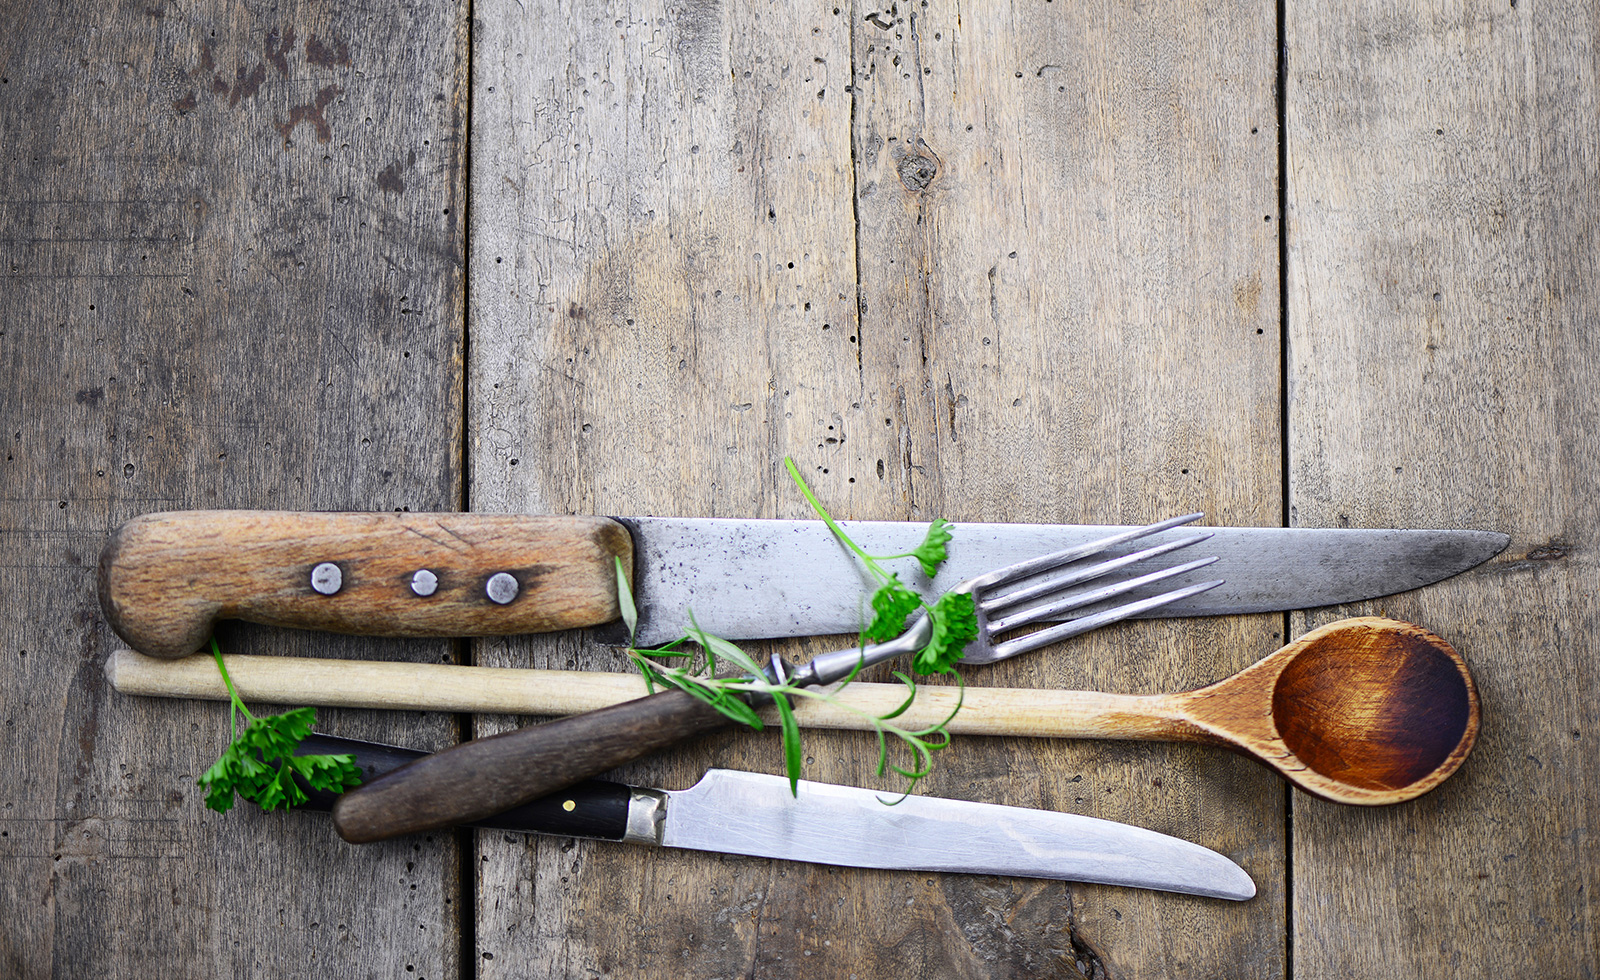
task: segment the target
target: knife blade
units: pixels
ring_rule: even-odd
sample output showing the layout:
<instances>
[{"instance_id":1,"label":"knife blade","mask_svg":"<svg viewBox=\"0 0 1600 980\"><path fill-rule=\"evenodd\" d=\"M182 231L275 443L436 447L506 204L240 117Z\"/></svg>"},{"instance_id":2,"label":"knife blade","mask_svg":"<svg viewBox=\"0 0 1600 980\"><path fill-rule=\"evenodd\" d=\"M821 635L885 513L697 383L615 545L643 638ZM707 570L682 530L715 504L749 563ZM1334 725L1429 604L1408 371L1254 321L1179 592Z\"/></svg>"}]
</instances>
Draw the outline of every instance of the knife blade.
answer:
<instances>
[{"instance_id":1,"label":"knife blade","mask_svg":"<svg viewBox=\"0 0 1600 980\"><path fill-rule=\"evenodd\" d=\"M1034 877L1135 887L1234 900L1253 898L1256 888L1250 876L1232 860L1203 846L1132 825L1055 811L911 795L891 806L894 797L867 789L806 781L792 795L786 777L713 768L689 790L669 791L591 780L472 825L480 827L852 867ZM298 754L353 754L367 779L424 755L408 749L315 734L302 741ZM337 795L313 790L307 808L328 809Z\"/></svg>"},{"instance_id":2,"label":"knife blade","mask_svg":"<svg viewBox=\"0 0 1600 980\"><path fill-rule=\"evenodd\" d=\"M315 513L259 511L189 511L145 514L114 531L101 556L98 589L107 620L131 647L152 656L180 657L197 651L219 619L384 636L476 636L596 627L600 642L624 642L612 562L619 557L631 571L640 645L658 645L682 636L691 610L703 629L732 640L854 633L869 616L862 603L873 586L863 568L821 521L632 517L551 517L450 513ZM1491 558L1508 544L1508 536L1490 531L1243 528L1217 527L1205 548L1220 559L1207 574L1226 580L1218 589L1150 611L1149 616L1197 616L1309 608L1373 598L1437 582ZM1107 526L973 523L954 526L948 560L930 581L909 558L900 569L902 580L931 596L976 573L1106 536L1120 529ZM907 522L849 521L841 525L870 554L899 554L916 548L927 525ZM1185 560L1176 552L1141 566L1152 570Z\"/></svg>"},{"instance_id":3,"label":"knife blade","mask_svg":"<svg viewBox=\"0 0 1600 980\"><path fill-rule=\"evenodd\" d=\"M742 521L719 519L616 519L630 530L635 546L635 599L640 608L639 644L652 645L677 639L689 624L684 610L692 608L702 630L732 639L853 633L872 617L864 601L877 584L820 521ZM1204 574L1224 582L1212 590L1147 611L1143 618L1236 614L1303 609L1352 602L1425 586L1473 567L1505 549L1510 537L1487 531L1326 529L1205 527L1204 552L1219 558ZM971 523L956 525L946 561L930 581L912 561L900 575L923 594L938 595L974 574L1087 543L1128 529L1117 526ZM870 554L904 554L920 544L925 524L840 521L847 534ZM1110 558L1159 544L1186 532L1181 528L1108 550L1102 557ZM1141 561L1141 572L1180 565L1196 556L1179 551ZM1147 598L1172 587L1160 582L1119 596L1112 604ZM753 600L751 582L762 584Z\"/></svg>"}]
</instances>

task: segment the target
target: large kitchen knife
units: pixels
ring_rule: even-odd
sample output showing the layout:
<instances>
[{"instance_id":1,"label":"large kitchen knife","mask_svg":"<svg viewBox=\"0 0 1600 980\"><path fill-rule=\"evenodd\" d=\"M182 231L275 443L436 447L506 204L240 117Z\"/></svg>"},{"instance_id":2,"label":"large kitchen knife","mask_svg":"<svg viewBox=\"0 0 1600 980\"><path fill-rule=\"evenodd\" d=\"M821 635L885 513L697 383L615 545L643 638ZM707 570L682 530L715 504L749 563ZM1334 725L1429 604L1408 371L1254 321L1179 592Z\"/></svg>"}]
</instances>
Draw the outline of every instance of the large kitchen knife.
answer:
<instances>
[{"instance_id":1,"label":"large kitchen knife","mask_svg":"<svg viewBox=\"0 0 1600 980\"><path fill-rule=\"evenodd\" d=\"M1021 876L1118 885L1237 900L1254 897L1255 884L1245 871L1223 855L1199 845L1131 825L1060 812L911 795L890 807L895 796L858 788L803 781L794 796L785 777L712 768L693 788L667 792L602 781L588 781L480 822L474 826L853 867ZM352 754L367 780L424 754L407 749L314 734L300 744L299 754ZM337 796L313 791L308 807L328 809Z\"/></svg>"},{"instance_id":2,"label":"large kitchen knife","mask_svg":"<svg viewBox=\"0 0 1600 980\"><path fill-rule=\"evenodd\" d=\"M601 641L622 642L613 559L632 569L640 646L669 642L683 634L691 610L702 629L730 640L854 633L870 615L861 605L873 586L862 567L820 521L659 518L541 517L460 513L323 513L250 511L192 511L149 514L130 521L114 532L100 560L100 596L108 621L132 647L151 656L178 657L198 651L218 619L386 636L476 636L603 626ZM1225 580L1221 587L1152 610L1148 616L1192 616L1300 609L1357 601L1424 586L1471 568L1503 550L1509 537L1489 531L1242 528L1215 528L1204 548L1219 559L1206 575ZM910 559L900 569L902 580L930 596L983 571L1106 536L1119 529L1104 526L970 523L955 525L947 562L930 582ZM922 540L926 524L851 521L841 525L870 554L908 553ZM1187 560L1177 552L1140 563L1151 570Z\"/></svg>"}]
</instances>

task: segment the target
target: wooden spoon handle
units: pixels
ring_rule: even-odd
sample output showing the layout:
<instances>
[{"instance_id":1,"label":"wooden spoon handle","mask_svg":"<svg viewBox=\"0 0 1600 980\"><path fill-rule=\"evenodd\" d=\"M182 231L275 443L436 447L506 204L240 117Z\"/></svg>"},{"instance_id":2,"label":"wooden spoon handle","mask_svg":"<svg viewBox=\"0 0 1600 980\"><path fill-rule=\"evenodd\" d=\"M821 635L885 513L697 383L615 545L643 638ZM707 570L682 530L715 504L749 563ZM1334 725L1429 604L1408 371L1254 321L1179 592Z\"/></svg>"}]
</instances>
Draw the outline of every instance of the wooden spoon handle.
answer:
<instances>
[{"instance_id":1,"label":"wooden spoon handle","mask_svg":"<svg viewBox=\"0 0 1600 980\"><path fill-rule=\"evenodd\" d=\"M682 691L670 691L552 722L460 744L411 763L343 795L332 810L336 829L346 841L362 843L481 820L567 787L633 759L729 724L727 717Z\"/></svg>"},{"instance_id":2,"label":"wooden spoon handle","mask_svg":"<svg viewBox=\"0 0 1600 980\"><path fill-rule=\"evenodd\" d=\"M102 554L99 577L100 600L110 625L135 649L159 657L181 657L199 650L218 619L231 618L272 625L386 636L468 636L551 631L602 624L618 617L615 558L632 573L632 540L620 524L596 517L542 517L449 513L321 513L250 511L195 511L149 514L126 523L114 533Z\"/></svg>"},{"instance_id":3,"label":"wooden spoon handle","mask_svg":"<svg viewBox=\"0 0 1600 980\"><path fill-rule=\"evenodd\" d=\"M636 673L494 668L450 665L226 655L224 659L241 697L247 700L278 704L542 715L574 714L638 699L645 691L644 680ZM1167 696L1136 696L1073 691L968 686L960 710L947 727L952 734L1121 739L1199 739ZM211 658L158 659L119 649L107 660L106 673L114 688L126 694L228 700L228 693ZM803 727L864 730L872 727L865 716L880 716L899 706L907 694L904 685L855 682L837 692L837 704L798 698L796 718ZM942 722L955 708L959 691L950 686L923 686L913 704L895 723L913 730Z\"/></svg>"}]
</instances>

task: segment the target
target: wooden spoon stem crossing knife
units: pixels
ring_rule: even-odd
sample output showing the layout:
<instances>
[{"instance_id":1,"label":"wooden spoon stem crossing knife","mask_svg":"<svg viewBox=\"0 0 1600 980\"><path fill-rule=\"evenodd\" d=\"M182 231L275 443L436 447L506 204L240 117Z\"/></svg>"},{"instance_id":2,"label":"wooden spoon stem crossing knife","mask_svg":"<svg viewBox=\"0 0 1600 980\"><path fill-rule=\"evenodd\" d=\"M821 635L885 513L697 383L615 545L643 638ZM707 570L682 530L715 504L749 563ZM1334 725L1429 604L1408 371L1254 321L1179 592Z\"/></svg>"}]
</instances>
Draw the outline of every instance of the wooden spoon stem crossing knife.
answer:
<instances>
[{"instance_id":1,"label":"wooden spoon stem crossing knife","mask_svg":"<svg viewBox=\"0 0 1600 980\"><path fill-rule=\"evenodd\" d=\"M1476 686L1463 658L1445 640L1411 624L1370 617L1335 622L1313 631L1234 676L1195 691L1162 695L1127 695L1096 692L966 687L962 709L947 725L952 734L1189 741L1227 746L1264 762L1307 791L1343 803L1378 805L1409 800L1436 787L1463 764L1476 738L1480 709ZM527 799L517 784L524 779L546 780L557 769L576 768L576 779L602 771L614 763L590 765L589 754L614 750L630 758L639 754L642 738L628 728L619 740L604 712L632 712L644 687L638 675L234 656L225 658L241 697L272 702L388 708L576 715L456 747L460 749L521 741L541 744L538 752L504 764L450 763L451 749L417 763L454 786L426 793L411 779L404 806L367 807L367 819L340 825L347 837L365 840L483 816ZM106 672L115 689L129 694L227 699L228 695L210 658L171 661L120 650L109 659ZM795 709L801 726L858 729L904 700L901 685L855 683L839 692L839 704L805 703ZM955 687L926 687L899 722L911 728L937 724L956 706ZM709 728L727 723L722 716L691 704L681 707ZM559 729L576 726L595 729L587 735L556 737ZM659 733L672 742L687 735L666 725ZM404 812L420 821L410 826L392 824ZM387 782L381 778L349 799L365 795ZM655 696L669 707L688 699ZM485 796L506 793L503 807Z\"/></svg>"}]
</instances>

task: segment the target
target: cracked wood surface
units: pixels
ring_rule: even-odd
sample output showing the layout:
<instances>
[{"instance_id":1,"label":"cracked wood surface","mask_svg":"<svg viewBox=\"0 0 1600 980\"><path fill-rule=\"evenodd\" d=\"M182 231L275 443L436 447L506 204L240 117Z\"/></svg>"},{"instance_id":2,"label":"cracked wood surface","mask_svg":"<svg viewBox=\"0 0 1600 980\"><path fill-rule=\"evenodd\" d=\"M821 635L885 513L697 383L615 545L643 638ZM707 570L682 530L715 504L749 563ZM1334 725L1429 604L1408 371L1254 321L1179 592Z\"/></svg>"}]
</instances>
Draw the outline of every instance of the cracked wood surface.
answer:
<instances>
[{"instance_id":1,"label":"cracked wood surface","mask_svg":"<svg viewBox=\"0 0 1600 980\"><path fill-rule=\"evenodd\" d=\"M1406 595L1350 607L1430 624L1455 642L1479 678L1484 735L1463 771L1412 806L1354 812L1294 800L1295 977L1496 975L1591 976L1600 970L1594 896L1600 884L1594 829L1600 826L1600 766L1596 762L1600 569L1594 549L1600 514L1593 488L1600 471L1600 414L1593 396L1600 353L1594 322L1600 299L1592 239L1600 209L1592 141L1597 95L1589 42L1598 26L1594 8L1577 4L1391 10L1361 3L1323 8L1290 6L1286 178L1290 209L1288 375L1294 392L1288 445L1292 520L1300 525L1492 526L1513 535L1507 551L1479 572ZM1322 611L1292 618L1296 630L1330 618Z\"/></svg>"},{"instance_id":2,"label":"cracked wood surface","mask_svg":"<svg viewBox=\"0 0 1600 980\"><path fill-rule=\"evenodd\" d=\"M1241 3L1195 14L939 5L889 9L636 3L619 8L507 2L476 7L469 401L472 506L482 510L808 517L779 463L790 454L837 517L1138 523L1193 509L1235 524L1281 524L1276 224L1261 221L1276 206L1272 24ZM1278 976L1284 972L1283 787L1249 762L1213 751L965 738L939 761L927 793L1087 812L1201 840L1240 859L1263 886L1249 907L1060 883L972 883L922 874L866 872L480 834L477 935L480 976L950 976L1061 974ZM1280 646L1281 616L1219 622L1131 625L969 675L969 683L1157 692L1203 685ZM680 788L711 766L781 768L776 737L726 734L621 770L627 781ZM478 643L485 664L618 670L618 654L568 637ZM807 778L876 785L872 739L833 732L807 735ZM826 641L785 647L802 660Z\"/></svg>"},{"instance_id":3,"label":"cracked wood surface","mask_svg":"<svg viewBox=\"0 0 1600 980\"><path fill-rule=\"evenodd\" d=\"M0 411L6 444L0 470L0 760L0 975L11 979L164 976L459 976L461 859L451 834L357 851L339 841L325 815L207 811L195 781L231 737L223 705L124 699L103 682L102 661L118 642L102 621L94 587L96 559L113 527L145 511L191 508L453 510L461 507L460 418L466 33L462 12L453 3L421 3L400 14L327 3L77 4L7 3L0 73ZM449 659L450 642L349 641L325 635L229 626L221 632L226 649L290 655ZM442 747L458 735L450 715L322 710L319 728L355 737ZM405 195L378 184L389 166L404 171Z\"/></svg>"},{"instance_id":4,"label":"cracked wood surface","mask_svg":"<svg viewBox=\"0 0 1600 980\"><path fill-rule=\"evenodd\" d=\"M0 759L0 976L252 973L293 976L1399 977L1600 972L1593 918L1595 538L1594 267L1587 242L1595 216L1590 12L1567 4L1405 10L1291 1L1281 24L1257 5L898 4L892 6L496 0L378 12L346 3L149 2L82 12L16 2L0 50L0 375L0 595ZM319 815L206 812L192 782L228 737L221 705L119 697L99 673L114 640L93 597L94 559L112 526L147 510L216 507L809 517L780 467L788 454L838 517L1131 523L1198 509L1214 524L1491 527L1514 535L1508 552L1482 569L1407 596L1305 615L1129 623L968 675L968 684L1157 693L1215 681L1338 615L1379 614L1415 620L1458 646L1480 682L1485 722L1474 757L1434 794L1388 810L1351 810L1290 792L1258 766L1214 748L964 737L940 759L926 792L1123 819L1221 849L1255 876L1261 895L1244 905L1100 886L842 869L479 832L348 847ZM577 635L399 643L231 625L222 638L234 652L616 670L626 661ZM322 709L321 730L430 749L523 719ZM723 733L615 775L681 789L712 765L779 771L776 735ZM807 733L806 776L873 786L874 748L859 732ZM831 639L763 646L803 660Z\"/></svg>"}]
</instances>

